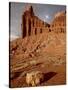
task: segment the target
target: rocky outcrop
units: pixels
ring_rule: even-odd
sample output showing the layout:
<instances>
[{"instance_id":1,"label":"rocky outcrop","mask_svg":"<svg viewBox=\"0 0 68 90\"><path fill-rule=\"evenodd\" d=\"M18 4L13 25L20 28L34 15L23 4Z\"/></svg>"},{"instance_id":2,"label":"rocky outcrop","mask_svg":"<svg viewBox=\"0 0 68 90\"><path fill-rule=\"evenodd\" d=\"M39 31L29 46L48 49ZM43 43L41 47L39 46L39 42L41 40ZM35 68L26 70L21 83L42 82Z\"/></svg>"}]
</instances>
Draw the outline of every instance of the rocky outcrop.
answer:
<instances>
[{"instance_id":1,"label":"rocky outcrop","mask_svg":"<svg viewBox=\"0 0 68 90\"><path fill-rule=\"evenodd\" d=\"M50 28L51 28L51 31L58 33L65 33L66 31L66 12L58 12L54 17L53 23L52 21Z\"/></svg>"},{"instance_id":2,"label":"rocky outcrop","mask_svg":"<svg viewBox=\"0 0 68 90\"><path fill-rule=\"evenodd\" d=\"M40 84L42 80L43 81L44 80L44 76L42 72L38 71L32 71L34 72L27 73L26 78L26 82L28 85L28 86L32 85L30 86L36 86Z\"/></svg>"},{"instance_id":3,"label":"rocky outcrop","mask_svg":"<svg viewBox=\"0 0 68 90\"><path fill-rule=\"evenodd\" d=\"M23 38L27 36L34 35L41 33L45 31L49 31L48 30L50 26L49 24L41 20L36 16L35 15L33 9L33 7L31 5L24 13L22 16L22 25L21 23L22 29L22 36Z\"/></svg>"},{"instance_id":4,"label":"rocky outcrop","mask_svg":"<svg viewBox=\"0 0 68 90\"><path fill-rule=\"evenodd\" d=\"M22 25L21 23L22 31L22 38L23 38L27 36L35 35L40 34L46 32L52 32L61 33L65 33L66 31L66 12L60 12L55 15L54 19L50 25L47 23L43 21L36 16L35 15L33 9L33 8L31 5L24 13L22 16Z\"/></svg>"}]
</instances>

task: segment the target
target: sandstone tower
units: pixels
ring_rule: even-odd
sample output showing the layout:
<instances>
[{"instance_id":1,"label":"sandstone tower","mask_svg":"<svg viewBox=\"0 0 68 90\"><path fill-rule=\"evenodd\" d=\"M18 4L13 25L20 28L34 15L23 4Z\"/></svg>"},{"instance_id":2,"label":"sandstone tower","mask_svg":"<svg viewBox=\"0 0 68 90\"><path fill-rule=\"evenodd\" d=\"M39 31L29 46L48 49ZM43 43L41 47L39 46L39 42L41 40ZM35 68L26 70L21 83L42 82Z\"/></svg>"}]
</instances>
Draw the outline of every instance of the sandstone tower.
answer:
<instances>
[{"instance_id":1,"label":"sandstone tower","mask_svg":"<svg viewBox=\"0 0 68 90\"><path fill-rule=\"evenodd\" d=\"M23 38L27 36L34 35L44 32L46 30L47 32L50 26L49 24L41 20L36 16L35 15L33 9L33 7L31 5L24 13L22 16L22 38Z\"/></svg>"},{"instance_id":2,"label":"sandstone tower","mask_svg":"<svg viewBox=\"0 0 68 90\"><path fill-rule=\"evenodd\" d=\"M65 33L66 31L66 12L60 12L55 15L54 19L50 25L46 22L45 22L40 19L39 20L39 16L38 18L34 13L33 8L32 6L29 6L22 16L22 22L21 26L22 28L22 38L26 37L27 36L40 34L44 32L50 32L61 33Z\"/></svg>"}]
</instances>

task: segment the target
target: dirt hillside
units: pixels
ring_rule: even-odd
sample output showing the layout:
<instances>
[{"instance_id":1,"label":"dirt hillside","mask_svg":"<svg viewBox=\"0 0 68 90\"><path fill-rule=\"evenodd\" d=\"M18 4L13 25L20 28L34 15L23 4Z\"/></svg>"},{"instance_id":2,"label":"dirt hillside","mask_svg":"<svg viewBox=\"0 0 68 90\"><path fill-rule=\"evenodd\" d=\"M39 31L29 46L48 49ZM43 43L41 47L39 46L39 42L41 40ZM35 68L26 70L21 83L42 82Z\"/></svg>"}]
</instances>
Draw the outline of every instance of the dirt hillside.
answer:
<instances>
[{"instance_id":1,"label":"dirt hillside","mask_svg":"<svg viewBox=\"0 0 68 90\"><path fill-rule=\"evenodd\" d=\"M44 73L44 81L39 84L38 86L49 85L54 85L65 84L66 82L66 77L65 79L66 73L65 71L66 67L66 40L65 42L66 38L66 37L65 33L54 33L48 32L50 33L44 33L28 37L23 38L25 39L19 38L17 39L12 41L11 43L10 41L10 87L24 87L29 86L26 83L25 79L26 75L28 72L37 71L42 71L40 72Z\"/></svg>"}]
</instances>

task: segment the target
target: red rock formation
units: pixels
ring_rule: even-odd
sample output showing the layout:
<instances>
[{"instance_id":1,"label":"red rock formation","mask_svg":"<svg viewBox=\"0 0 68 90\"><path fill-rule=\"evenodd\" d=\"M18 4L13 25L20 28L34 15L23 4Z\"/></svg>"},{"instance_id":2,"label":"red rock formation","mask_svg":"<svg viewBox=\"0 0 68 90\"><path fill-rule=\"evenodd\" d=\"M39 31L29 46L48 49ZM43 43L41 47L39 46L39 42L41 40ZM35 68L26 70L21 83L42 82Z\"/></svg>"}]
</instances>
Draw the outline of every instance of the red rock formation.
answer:
<instances>
[{"instance_id":1,"label":"red rock formation","mask_svg":"<svg viewBox=\"0 0 68 90\"><path fill-rule=\"evenodd\" d=\"M61 12L56 14L52 23L51 24L50 26L48 23L47 23L41 20L36 16L35 15L33 9L33 8L31 5L24 13L22 16L22 38L27 37L25 36L35 35L45 32L53 32L51 31L58 33L59 32L63 33L66 32L66 12Z\"/></svg>"},{"instance_id":2,"label":"red rock formation","mask_svg":"<svg viewBox=\"0 0 68 90\"><path fill-rule=\"evenodd\" d=\"M53 21L51 25L51 30L57 33L60 33L58 32L62 33L66 32L66 12L60 12L56 14Z\"/></svg>"},{"instance_id":3,"label":"red rock formation","mask_svg":"<svg viewBox=\"0 0 68 90\"><path fill-rule=\"evenodd\" d=\"M27 36L33 35L37 35L36 34L44 32L44 30L45 30L49 29L47 28L51 26L47 23L41 20L36 16L34 14L33 7L31 6L30 5L29 9L26 10L22 16L22 36L23 38Z\"/></svg>"}]
</instances>

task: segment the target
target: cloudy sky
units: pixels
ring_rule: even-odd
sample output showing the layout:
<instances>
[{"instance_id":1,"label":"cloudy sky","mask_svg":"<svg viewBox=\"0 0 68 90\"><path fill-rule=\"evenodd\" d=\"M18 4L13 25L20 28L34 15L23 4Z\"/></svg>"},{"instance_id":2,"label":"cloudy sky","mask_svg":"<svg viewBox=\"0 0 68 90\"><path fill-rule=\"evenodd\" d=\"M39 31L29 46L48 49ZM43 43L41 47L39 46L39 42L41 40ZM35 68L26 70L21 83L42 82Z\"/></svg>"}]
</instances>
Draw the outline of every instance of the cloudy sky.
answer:
<instances>
[{"instance_id":1,"label":"cloudy sky","mask_svg":"<svg viewBox=\"0 0 68 90\"><path fill-rule=\"evenodd\" d=\"M40 19L44 20L44 21L49 23L53 20L54 16L57 12L64 11L66 10L66 6L62 5L56 5L42 4L35 4L21 3L12 2L12 4L11 2L9 9L10 7L10 34L11 38L15 38L21 36L21 21L22 15L26 9L26 6L27 8L30 4L31 6L32 4L35 15L39 17Z\"/></svg>"}]
</instances>

